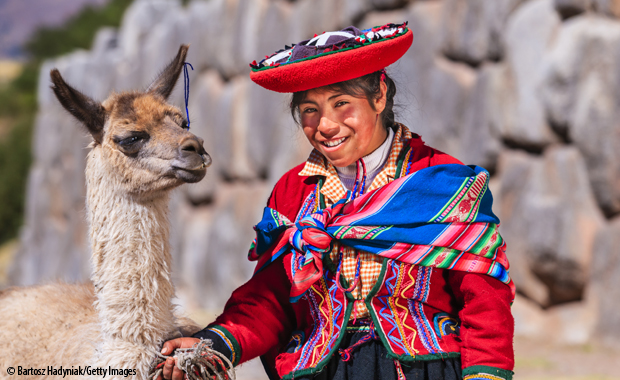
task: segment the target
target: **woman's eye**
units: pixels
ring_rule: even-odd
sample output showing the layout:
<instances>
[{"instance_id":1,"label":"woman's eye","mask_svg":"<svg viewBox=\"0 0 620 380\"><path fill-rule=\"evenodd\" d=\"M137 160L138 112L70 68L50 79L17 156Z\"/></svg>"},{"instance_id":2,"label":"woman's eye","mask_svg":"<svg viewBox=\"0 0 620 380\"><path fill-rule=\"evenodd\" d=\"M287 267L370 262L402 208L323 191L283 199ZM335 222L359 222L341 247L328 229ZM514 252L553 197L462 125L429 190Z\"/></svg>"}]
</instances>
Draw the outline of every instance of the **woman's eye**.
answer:
<instances>
[{"instance_id":1,"label":"woman's eye","mask_svg":"<svg viewBox=\"0 0 620 380\"><path fill-rule=\"evenodd\" d=\"M181 128L183 128L185 130L189 130L189 128L188 124L184 119L181 124Z\"/></svg>"},{"instance_id":2,"label":"woman's eye","mask_svg":"<svg viewBox=\"0 0 620 380\"><path fill-rule=\"evenodd\" d=\"M314 108L307 108L303 110L303 113L311 113L316 111L316 109Z\"/></svg>"},{"instance_id":3,"label":"woman's eye","mask_svg":"<svg viewBox=\"0 0 620 380\"><path fill-rule=\"evenodd\" d=\"M344 105L348 103L349 102L344 101L340 101L336 103L336 107L339 107Z\"/></svg>"}]
</instances>

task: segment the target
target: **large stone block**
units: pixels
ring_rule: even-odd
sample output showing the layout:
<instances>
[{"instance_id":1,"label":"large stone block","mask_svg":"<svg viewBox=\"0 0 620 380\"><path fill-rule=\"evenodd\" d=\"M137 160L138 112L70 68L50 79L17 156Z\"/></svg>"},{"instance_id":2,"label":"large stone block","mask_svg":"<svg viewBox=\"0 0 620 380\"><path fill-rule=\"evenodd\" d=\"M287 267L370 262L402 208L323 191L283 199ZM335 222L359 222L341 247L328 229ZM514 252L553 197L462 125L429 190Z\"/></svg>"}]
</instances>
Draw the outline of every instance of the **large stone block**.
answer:
<instances>
[{"instance_id":1,"label":"large stone block","mask_svg":"<svg viewBox=\"0 0 620 380\"><path fill-rule=\"evenodd\" d=\"M190 130L197 136L203 139L205 149L212 157L212 164L208 169L205 179L197 183L184 186L183 191L193 204L202 204L211 202L215 196L220 178L220 167L226 164L226 157L221 157L216 150L217 145L215 135L218 123L223 121L220 115L219 101L224 90L225 84L216 70L202 72L192 84L192 91L189 104L190 120Z\"/></svg>"},{"instance_id":2,"label":"large stone block","mask_svg":"<svg viewBox=\"0 0 620 380\"><path fill-rule=\"evenodd\" d=\"M403 6L411 0L370 0L370 4L373 8L382 10L398 8Z\"/></svg>"},{"instance_id":3,"label":"large stone block","mask_svg":"<svg viewBox=\"0 0 620 380\"><path fill-rule=\"evenodd\" d=\"M336 12L339 16L338 21L339 26L344 27L352 25L354 20L358 20L363 14L369 11L372 7L370 0L336 0L333 5L337 6ZM378 26L378 24L372 26Z\"/></svg>"},{"instance_id":4,"label":"large stone block","mask_svg":"<svg viewBox=\"0 0 620 380\"><path fill-rule=\"evenodd\" d=\"M117 49L112 49L106 54L93 55L83 50L79 50L68 55L44 62L41 68L37 95L39 104L42 109L59 104L51 88L50 72L52 68L57 68L68 83L94 99L101 100L105 99L111 90L114 89L114 81L108 80L104 80L101 78L111 78L116 76L116 60L120 51Z\"/></svg>"},{"instance_id":5,"label":"large stone block","mask_svg":"<svg viewBox=\"0 0 620 380\"><path fill-rule=\"evenodd\" d=\"M192 30L188 32L191 40L196 42L200 50L197 54L198 62L201 67L207 67L216 68L224 78L231 78L236 75L248 75L250 61L258 59L259 45L262 38L261 29L267 8L271 4L266 0L216 0L207 2L192 2L187 10L190 14Z\"/></svg>"},{"instance_id":6,"label":"large stone block","mask_svg":"<svg viewBox=\"0 0 620 380\"><path fill-rule=\"evenodd\" d=\"M108 52L117 48L119 43L119 34L117 29L112 27L102 27L96 34L94 38L90 53L94 56L102 56L108 53Z\"/></svg>"},{"instance_id":7,"label":"large stone block","mask_svg":"<svg viewBox=\"0 0 620 380\"><path fill-rule=\"evenodd\" d=\"M421 110L424 116L423 121L412 124L416 132L420 132L423 138L429 145L451 154L456 154L460 149L463 124L471 103L471 99L476 80L476 72L467 65L450 61L438 56L430 73L428 87L422 89L422 96L418 98Z\"/></svg>"},{"instance_id":8,"label":"large stone block","mask_svg":"<svg viewBox=\"0 0 620 380\"><path fill-rule=\"evenodd\" d=\"M480 0L445 0L442 31L443 37L443 51L450 58L476 65L487 59L496 60L503 56L502 35L505 27L505 23L513 10L525 0L496 0L492 1Z\"/></svg>"},{"instance_id":9,"label":"large stone block","mask_svg":"<svg viewBox=\"0 0 620 380\"><path fill-rule=\"evenodd\" d=\"M604 219L597 206L588 181L587 172L583 158L577 149L572 147L554 147L546 150L543 156L532 156L522 152L512 151L503 152L500 157L498 171L500 190L496 197L501 204L499 216L502 221L502 231L508 246L508 256L512 265L511 273L519 290L528 297L545 306L583 299L592 257L593 244L596 234L603 225Z\"/></svg>"},{"instance_id":10,"label":"large stone block","mask_svg":"<svg viewBox=\"0 0 620 380\"><path fill-rule=\"evenodd\" d=\"M591 183L599 204L607 215L613 215L620 212L620 182L616 181L620 173L620 138L619 129L620 111L616 105L620 102L620 91L616 83L620 83L620 52L617 48L620 43L620 23L600 16L588 15L569 19L561 28L555 46L545 59L544 81L541 90L547 114L555 127L579 148L585 158Z\"/></svg>"},{"instance_id":11,"label":"large stone block","mask_svg":"<svg viewBox=\"0 0 620 380\"><path fill-rule=\"evenodd\" d=\"M388 72L394 79L397 85L396 106L396 120L402 122L415 132L420 134L427 143L469 163L479 164L488 167L493 166L499 145L497 138L492 135L490 116L493 92L497 76L495 66L490 64L478 73L466 64L449 61L438 55L441 45L441 31L444 6L443 2L416 2L404 10L385 12L371 12L360 22L363 28L388 22L409 20L409 25L414 35L413 45L405 55L395 64L388 68Z\"/></svg>"},{"instance_id":12,"label":"large stone block","mask_svg":"<svg viewBox=\"0 0 620 380\"><path fill-rule=\"evenodd\" d=\"M368 12L357 26L358 28L362 29L371 28L377 26L384 25L388 23L400 23L408 21L409 9L398 9L400 10L384 11L376 11ZM418 40L418 36L414 34L414 44L420 42ZM413 26L410 21L409 27L413 30Z\"/></svg>"},{"instance_id":13,"label":"large stone block","mask_svg":"<svg viewBox=\"0 0 620 380\"><path fill-rule=\"evenodd\" d=\"M481 166L493 171L496 165L497 157L501 149L500 136L493 127L494 114L498 108L497 104L498 100L497 93L503 89L499 88L500 76L503 71L501 65L486 63L477 72L476 80L467 106L464 112L464 117L458 133L459 138L456 151L450 152L466 164L473 164Z\"/></svg>"},{"instance_id":14,"label":"large stone block","mask_svg":"<svg viewBox=\"0 0 620 380\"><path fill-rule=\"evenodd\" d=\"M503 79L503 93L499 94L501 114L495 125L502 138L518 145L536 149L558 140L547 121L543 104L539 92L539 88L543 79L543 59L558 32L561 22L560 18L553 8L552 0L536 0L525 4L516 10L508 22L505 35L506 55L506 68Z\"/></svg>"},{"instance_id":15,"label":"large stone block","mask_svg":"<svg viewBox=\"0 0 620 380\"><path fill-rule=\"evenodd\" d=\"M596 326L596 333L605 343L620 347L620 306L618 302L620 298L620 218L617 218L601 230L597 237L594 251L592 267L590 278L591 284L590 292L595 300L596 299L598 307L598 318Z\"/></svg>"},{"instance_id":16,"label":"large stone block","mask_svg":"<svg viewBox=\"0 0 620 380\"><path fill-rule=\"evenodd\" d=\"M248 77L235 77L225 88L220 101L220 110L225 111L224 115L229 115L224 118L220 118L215 133L215 140L218 144L215 150L222 157L226 157L220 166L221 172L227 177L231 179L241 179L256 178L259 174L256 165L253 164L248 155L248 145L254 143L249 138L248 130L251 126L249 116L249 88L252 84ZM229 137L228 141L224 140L225 136Z\"/></svg>"},{"instance_id":17,"label":"large stone block","mask_svg":"<svg viewBox=\"0 0 620 380\"><path fill-rule=\"evenodd\" d=\"M89 275L89 247L87 241L87 229L85 219L85 182L84 175L86 147L92 139L89 134L58 105L51 105L46 112L38 116L35 126L33 149L35 161L28 178L26 204L25 223L20 236L21 244L9 271L9 282L14 285L30 285L45 281L60 279L71 281L78 281L87 279Z\"/></svg>"},{"instance_id":18,"label":"large stone block","mask_svg":"<svg viewBox=\"0 0 620 380\"><path fill-rule=\"evenodd\" d=\"M592 302L587 301L581 302L575 302L557 306L544 310L538 305L522 296L517 295L511 310L515 320L515 337L526 338L541 342L563 345L585 345L591 341L597 317L597 312Z\"/></svg>"},{"instance_id":19,"label":"large stone block","mask_svg":"<svg viewBox=\"0 0 620 380\"><path fill-rule=\"evenodd\" d=\"M236 75L246 75L249 71L249 63L260 56L260 43L263 38L262 29L268 8L273 5L267 0L216 0L207 2L199 1L193 1L188 8L190 29L187 34L189 40L196 49L195 55L197 64L202 68L207 67L217 69L222 76L229 79Z\"/></svg>"},{"instance_id":20,"label":"large stone block","mask_svg":"<svg viewBox=\"0 0 620 380\"><path fill-rule=\"evenodd\" d=\"M248 105L249 109L249 114L247 132L247 150L248 158L254 168L258 173L260 177L265 178L269 176L269 167L277 154L278 150L282 149L281 144L289 145L287 137L298 128L295 124L289 110L290 94L282 94L267 90L255 84L251 83L248 88L250 101Z\"/></svg>"},{"instance_id":21,"label":"large stone block","mask_svg":"<svg viewBox=\"0 0 620 380\"><path fill-rule=\"evenodd\" d=\"M257 176L257 168L250 160L248 154L248 145L249 111L248 96L250 81L247 77L235 77L232 81L224 82L217 71L211 69L197 79L194 94L190 99L190 116L192 123L191 127L197 135L205 140L204 146L214 160L209 172L222 176L228 180L253 178ZM204 190L208 192L206 185Z\"/></svg>"},{"instance_id":22,"label":"large stone block","mask_svg":"<svg viewBox=\"0 0 620 380\"><path fill-rule=\"evenodd\" d=\"M293 22L291 18L291 14L293 7L290 3L279 1L270 1L261 22L259 35L257 40L255 53L246 64L248 64L254 60L260 62L264 57L284 48L285 45L289 45L300 41L294 41L292 36L288 32L291 28L290 23Z\"/></svg>"},{"instance_id":23,"label":"large stone block","mask_svg":"<svg viewBox=\"0 0 620 380\"><path fill-rule=\"evenodd\" d=\"M592 0L594 4L595 9L600 12L614 17L619 18L620 16L620 0Z\"/></svg>"},{"instance_id":24,"label":"large stone block","mask_svg":"<svg viewBox=\"0 0 620 380\"><path fill-rule=\"evenodd\" d=\"M267 3L262 0L258 1L240 0L214 0L205 2L198 1L191 2L188 8L190 28L188 34L189 40L195 42L197 63L202 68L207 67L216 69L227 79L239 74L246 74L249 70L247 57L254 55L260 21Z\"/></svg>"},{"instance_id":25,"label":"large stone block","mask_svg":"<svg viewBox=\"0 0 620 380\"><path fill-rule=\"evenodd\" d=\"M192 44L187 57L198 70L208 67L215 68L216 64L218 46L218 38L219 34L218 29L221 22L221 15L223 12L224 0L214 0L212 1L192 1L187 5L189 31L187 37L188 42Z\"/></svg>"},{"instance_id":26,"label":"large stone block","mask_svg":"<svg viewBox=\"0 0 620 380\"><path fill-rule=\"evenodd\" d=\"M143 44L145 39L151 32L154 27L164 21L168 15L181 7L180 0L159 0L155 1L145 0L136 0L132 4L125 13L122 21L119 36L119 45L123 51L125 56L132 57L138 57L143 51Z\"/></svg>"},{"instance_id":27,"label":"large stone block","mask_svg":"<svg viewBox=\"0 0 620 380\"><path fill-rule=\"evenodd\" d=\"M142 82L145 86L151 83L163 69L175 56L181 44L188 44L187 37L189 34L189 15L185 10L180 7L175 7L168 10L166 17L158 23L152 27L148 34L144 39L141 56L142 66L140 71L142 78ZM179 78L181 83L176 86L177 89L173 95L174 103L178 105L181 104L182 96L183 92L182 83L183 78ZM192 55L188 54L187 61L192 63ZM190 51L194 50L190 47Z\"/></svg>"},{"instance_id":28,"label":"large stone block","mask_svg":"<svg viewBox=\"0 0 620 380\"><path fill-rule=\"evenodd\" d=\"M396 121L402 122L424 139L429 145L453 154L459 151L460 144L459 135L469 104L472 91L476 82L476 71L464 64L450 61L438 55L441 44L442 10L444 6L442 2L415 2L404 15L414 35L414 43L407 53L396 63L388 68L388 72L395 80L397 87L395 100ZM369 14L367 20L380 19L378 14ZM370 21L364 21L368 26Z\"/></svg>"},{"instance_id":29,"label":"large stone block","mask_svg":"<svg viewBox=\"0 0 620 380\"><path fill-rule=\"evenodd\" d=\"M235 38L232 45L233 53L233 61L224 62L228 66L234 66L237 74L248 76L249 70L249 63L261 57L262 52L258 49L259 41L266 37L262 33L262 27L266 25L263 21L270 4L270 0L241 0L238 7L240 11L235 22L238 29L233 31Z\"/></svg>"},{"instance_id":30,"label":"large stone block","mask_svg":"<svg viewBox=\"0 0 620 380\"><path fill-rule=\"evenodd\" d=\"M273 142L275 146L272 152L271 160L268 169L268 173L267 182L272 188L278 180L289 170L298 165L306 161L313 148L312 147L303 133L300 127L294 124L290 114L284 114L276 121L277 129L277 133L273 138Z\"/></svg>"},{"instance_id":31,"label":"large stone block","mask_svg":"<svg viewBox=\"0 0 620 380\"><path fill-rule=\"evenodd\" d=\"M236 184L223 184L213 207L192 207L184 206L178 217L179 224L180 240L177 262L179 266L177 281L183 287L191 289L190 293L193 298L190 302L195 303L205 309L220 312L234 290L251 278L255 264L246 258L254 235L253 226L259 221L270 190L261 182Z\"/></svg>"},{"instance_id":32,"label":"large stone block","mask_svg":"<svg viewBox=\"0 0 620 380\"><path fill-rule=\"evenodd\" d=\"M320 34L326 31L338 30L341 25L339 25L341 20L337 10L342 3L342 0L337 1L331 0L298 0L293 5L291 17L290 29L288 33L292 40L287 44L295 43L312 38L313 34ZM283 49L282 45L275 50ZM267 53L265 54L270 54L274 51ZM345 24L343 27L349 26Z\"/></svg>"},{"instance_id":33,"label":"large stone block","mask_svg":"<svg viewBox=\"0 0 620 380\"><path fill-rule=\"evenodd\" d=\"M554 4L557 11L561 14L563 18L571 17L579 14L591 9L592 5L592 0L554 0Z\"/></svg>"},{"instance_id":34,"label":"large stone block","mask_svg":"<svg viewBox=\"0 0 620 380\"><path fill-rule=\"evenodd\" d=\"M519 293L523 294L540 305L547 305L549 301L549 289L531 272L531 260L528 255L530 245L528 237L527 222L520 223L522 216L521 207L528 190L527 186L533 181L529 178L536 159L523 152L513 152L509 151L500 153L498 161L497 175L493 180L493 185L492 189L495 201L493 207L494 212L498 215L502 224L500 230L507 242L507 252L510 264L510 275L515 283Z\"/></svg>"}]
</instances>

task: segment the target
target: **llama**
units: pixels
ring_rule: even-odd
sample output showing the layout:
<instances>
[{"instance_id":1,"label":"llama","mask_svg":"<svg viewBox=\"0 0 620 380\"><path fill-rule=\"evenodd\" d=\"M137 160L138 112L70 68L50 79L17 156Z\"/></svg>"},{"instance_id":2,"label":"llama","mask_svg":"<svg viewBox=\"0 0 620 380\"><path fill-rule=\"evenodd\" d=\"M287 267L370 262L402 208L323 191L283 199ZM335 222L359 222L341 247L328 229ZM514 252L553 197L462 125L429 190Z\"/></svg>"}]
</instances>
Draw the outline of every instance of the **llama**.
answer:
<instances>
[{"instance_id":1,"label":"llama","mask_svg":"<svg viewBox=\"0 0 620 380\"><path fill-rule=\"evenodd\" d=\"M144 379L164 340L196 332L199 328L189 321L174 317L172 301L174 290L171 280L171 258L168 239L170 226L167 217L170 190L182 184L201 181L211 160L203 147L203 141L188 131L187 125L180 110L166 103L182 71L189 46L183 45L173 60L146 91L113 94L101 104L68 85L56 69L51 71L52 89L63 107L79 120L93 137L86 165L87 197L86 201L92 257L92 284L81 285L55 284L23 288L11 288L0 293L0 377L7 376L7 367L29 371L24 378L56 378L47 367L81 370L86 366L126 370L118 376L107 374L105 378L125 379L128 372L137 379ZM80 373L77 378L103 378L101 373Z\"/></svg>"}]
</instances>

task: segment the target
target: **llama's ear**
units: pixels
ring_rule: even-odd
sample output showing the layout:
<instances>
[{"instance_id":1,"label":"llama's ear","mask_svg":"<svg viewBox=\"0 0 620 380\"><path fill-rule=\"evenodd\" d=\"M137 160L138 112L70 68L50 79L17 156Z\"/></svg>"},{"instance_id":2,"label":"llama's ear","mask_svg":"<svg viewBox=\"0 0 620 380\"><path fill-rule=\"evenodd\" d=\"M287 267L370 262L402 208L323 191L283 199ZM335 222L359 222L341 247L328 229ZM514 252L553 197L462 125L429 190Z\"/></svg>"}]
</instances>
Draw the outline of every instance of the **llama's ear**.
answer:
<instances>
[{"instance_id":1,"label":"llama's ear","mask_svg":"<svg viewBox=\"0 0 620 380\"><path fill-rule=\"evenodd\" d=\"M94 100L68 85L64 80L57 69L53 69L50 73L51 79L53 83L52 89L63 107L85 125L88 130L97 142L101 143L103 135L103 130L106 119L106 113L102 104Z\"/></svg>"},{"instance_id":2,"label":"llama's ear","mask_svg":"<svg viewBox=\"0 0 620 380\"><path fill-rule=\"evenodd\" d=\"M147 92L157 94L166 99L170 96L179 77L183 68L189 47L189 45L181 45L176 56L166 67L152 84L148 87Z\"/></svg>"}]
</instances>

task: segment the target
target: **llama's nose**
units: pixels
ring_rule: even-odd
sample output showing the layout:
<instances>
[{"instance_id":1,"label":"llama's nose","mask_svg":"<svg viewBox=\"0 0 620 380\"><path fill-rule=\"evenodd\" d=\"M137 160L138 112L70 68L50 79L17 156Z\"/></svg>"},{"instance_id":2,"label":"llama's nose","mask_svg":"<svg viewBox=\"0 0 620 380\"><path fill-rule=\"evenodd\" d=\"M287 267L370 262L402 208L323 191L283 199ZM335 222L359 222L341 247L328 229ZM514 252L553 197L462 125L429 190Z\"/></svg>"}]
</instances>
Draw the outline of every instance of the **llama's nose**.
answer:
<instances>
[{"instance_id":1,"label":"llama's nose","mask_svg":"<svg viewBox=\"0 0 620 380\"><path fill-rule=\"evenodd\" d=\"M203 146L204 140L198 137L194 136L186 139L180 144L179 150L181 155L186 160L192 161L196 159L193 157L199 156L203 167L207 167L211 165L212 161L210 155L206 151Z\"/></svg>"},{"instance_id":2,"label":"llama's nose","mask_svg":"<svg viewBox=\"0 0 620 380\"><path fill-rule=\"evenodd\" d=\"M203 146L203 140L196 137L197 138L189 138L183 141L180 146L179 148L181 152L192 152L201 155L206 153Z\"/></svg>"}]
</instances>

